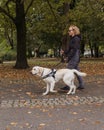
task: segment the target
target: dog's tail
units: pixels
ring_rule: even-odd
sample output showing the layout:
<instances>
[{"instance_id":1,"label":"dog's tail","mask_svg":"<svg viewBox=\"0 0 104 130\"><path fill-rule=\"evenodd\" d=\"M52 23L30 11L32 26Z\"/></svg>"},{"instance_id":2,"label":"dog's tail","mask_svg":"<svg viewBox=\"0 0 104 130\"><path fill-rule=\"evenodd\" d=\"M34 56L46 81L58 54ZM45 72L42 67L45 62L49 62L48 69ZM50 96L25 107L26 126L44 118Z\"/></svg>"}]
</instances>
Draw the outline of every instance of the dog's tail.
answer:
<instances>
[{"instance_id":1,"label":"dog's tail","mask_svg":"<svg viewBox=\"0 0 104 130\"><path fill-rule=\"evenodd\" d=\"M87 74L79 71L75 69L72 69L74 73L80 76L86 76Z\"/></svg>"}]
</instances>

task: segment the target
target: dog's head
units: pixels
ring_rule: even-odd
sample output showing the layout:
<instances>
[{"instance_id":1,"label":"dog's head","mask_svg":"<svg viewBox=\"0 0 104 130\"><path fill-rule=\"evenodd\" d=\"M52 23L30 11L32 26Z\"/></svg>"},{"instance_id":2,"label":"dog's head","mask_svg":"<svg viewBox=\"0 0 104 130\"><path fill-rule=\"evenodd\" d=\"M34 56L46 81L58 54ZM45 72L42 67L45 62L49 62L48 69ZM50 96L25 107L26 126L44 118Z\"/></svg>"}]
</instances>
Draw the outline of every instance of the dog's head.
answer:
<instances>
[{"instance_id":1,"label":"dog's head","mask_svg":"<svg viewBox=\"0 0 104 130\"><path fill-rule=\"evenodd\" d=\"M41 76L42 72L43 72L43 68L38 66L34 66L32 69L32 71L31 71L33 75L37 75Z\"/></svg>"}]
</instances>

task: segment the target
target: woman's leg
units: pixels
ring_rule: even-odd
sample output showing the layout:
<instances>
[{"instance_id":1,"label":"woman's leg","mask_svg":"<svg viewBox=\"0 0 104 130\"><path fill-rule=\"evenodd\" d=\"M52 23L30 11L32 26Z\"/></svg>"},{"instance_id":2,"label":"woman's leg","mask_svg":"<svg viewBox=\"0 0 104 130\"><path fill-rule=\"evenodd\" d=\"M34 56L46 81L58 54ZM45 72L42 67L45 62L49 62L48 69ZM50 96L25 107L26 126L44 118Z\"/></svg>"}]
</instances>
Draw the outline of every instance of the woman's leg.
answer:
<instances>
[{"instance_id":1,"label":"woman's leg","mask_svg":"<svg viewBox=\"0 0 104 130\"><path fill-rule=\"evenodd\" d=\"M83 78L81 76L77 75L75 76L77 77L79 84L78 89L84 89L84 85ZM74 68L79 71L79 67L77 66Z\"/></svg>"},{"instance_id":2,"label":"woman's leg","mask_svg":"<svg viewBox=\"0 0 104 130\"><path fill-rule=\"evenodd\" d=\"M75 69L79 71L80 70L78 66L79 62L70 61L67 66L67 68L71 69ZM84 89L84 85L83 78L80 76L76 75L77 79L79 83L78 89Z\"/></svg>"}]
</instances>

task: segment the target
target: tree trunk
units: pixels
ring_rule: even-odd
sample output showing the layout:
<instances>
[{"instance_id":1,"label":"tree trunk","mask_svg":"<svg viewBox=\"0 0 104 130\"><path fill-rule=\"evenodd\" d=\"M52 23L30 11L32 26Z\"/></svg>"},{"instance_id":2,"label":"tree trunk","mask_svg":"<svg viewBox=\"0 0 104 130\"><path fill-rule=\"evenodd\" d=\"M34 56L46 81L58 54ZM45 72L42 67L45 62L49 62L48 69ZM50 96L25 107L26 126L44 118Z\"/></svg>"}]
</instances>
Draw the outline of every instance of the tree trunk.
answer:
<instances>
[{"instance_id":1,"label":"tree trunk","mask_svg":"<svg viewBox=\"0 0 104 130\"><path fill-rule=\"evenodd\" d=\"M92 44L90 43L92 43L89 39L89 45L91 52L91 57L94 57Z\"/></svg>"},{"instance_id":2,"label":"tree trunk","mask_svg":"<svg viewBox=\"0 0 104 130\"><path fill-rule=\"evenodd\" d=\"M84 55L85 47L85 40L82 40L80 47L82 57Z\"/></svg>"},{"instance_id":3,"label":"tree trunk","mask_svg":"<svg viewBox=\"0 0 104 130\"><path fill-rule=\"evenodd\" d=\"M21 0L16 0L16 20L15 25L16 23L17 37L17 58L15 66L15 68L20 69L24 69L29 67L27 62L26 51L26 24L25 17L24 4L25 3L21 2Z\"/></svg>"},{"instance_id":4,"label":"tree trunk","mask_svg":"<svg viewBox=\"0 0 104 130\"><path fill-rule=\"evenodd\" d=\"M96 43L94 45L95 57L98 58L99 56L99 48Z\"/></svg>"}]
</instances>

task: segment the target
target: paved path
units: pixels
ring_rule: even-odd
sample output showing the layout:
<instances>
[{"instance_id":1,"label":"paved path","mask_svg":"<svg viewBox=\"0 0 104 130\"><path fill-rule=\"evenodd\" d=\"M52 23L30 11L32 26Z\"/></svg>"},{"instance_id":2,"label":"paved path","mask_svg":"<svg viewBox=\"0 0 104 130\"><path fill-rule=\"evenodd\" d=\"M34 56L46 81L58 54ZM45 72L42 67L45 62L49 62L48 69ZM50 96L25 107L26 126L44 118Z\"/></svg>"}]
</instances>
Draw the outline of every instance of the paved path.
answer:
<instances>
[{"instance_id":1,"label":"paved path","mask_svg":"<svg viewBox=\"0 0 104 130\"><path fill-rule=\"evenodd\" d=\"M49 107L31 107L13 108L1 108L0 111L0 130L104 130L104 104L98 104L82 105L78 104L80 105L61 106Z\"/></svg>"},{"instance_id":2,"label":"paved path","mask_svg":"<svg viewBox=\"0 0 104 130\"><path fill-rule=\"evenodd\" d=\"M42 94L45 90L45 83L41 83L41 85L39 80L35 81L31 78L27 80L25 78L24 80L0 79L0 130L104 130L104 76L102 76L96 75L98 76L90 77L92 76L84 78L85 82L85 88L82 92L77 90L75 95L66 95L66 92L59 92L54 94L50 93L46 96L42 96ZM58 90L64 85L62 82L58 82L60 83L56 84L56 89Z\"/></svg>"},{"instance_id":3,"label":"paved path","mask_svg":"<svg viewBox=\"0 0 104 130\"><path fill-rule=\"evenodd\" d=\"M104 76L97 76L93 77L89 76L91 77L87 77L83 80L85 80L85 88L83 91L79 91L77 90L75 95L67 95L66 92L60 92L59 90L62 85L65 85L61 82L60 82L56 84L56 88L58 91L59 92L54 94L50 93L46 96L42 96L42 94L45 90L45 84L41 82L41 84L39 84L39 81L35 81L32 79L31 78L27 80L20 80L4 79L6 80L1 79L0 86L0 107L3 108L7 107L7 108L12 107L16 107L35 106L50 106L61 105L80 104L100 103L104 103L104 80Z\"/></svg>"}]
</instances>

